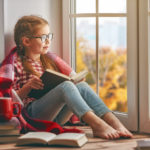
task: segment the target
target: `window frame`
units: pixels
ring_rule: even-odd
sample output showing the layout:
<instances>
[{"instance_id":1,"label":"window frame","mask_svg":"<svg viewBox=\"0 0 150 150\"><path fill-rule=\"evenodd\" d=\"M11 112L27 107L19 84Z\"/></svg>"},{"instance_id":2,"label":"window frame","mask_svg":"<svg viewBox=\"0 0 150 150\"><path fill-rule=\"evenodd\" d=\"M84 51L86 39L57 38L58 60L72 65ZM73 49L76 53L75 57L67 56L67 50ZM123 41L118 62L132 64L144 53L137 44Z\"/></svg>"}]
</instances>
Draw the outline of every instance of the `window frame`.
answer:
<instances>
[{"instance_id":1,"label":"window frame","mask_svg":"<svg viewBox=\"0 0 150 150\"><path fill-rule=\"evenodd\" d=\"M75 33L75 32L76 31L71 28L71 23L70 18L73 17L95 17L96 15L96 31L98 31L98 17L122 17L127 16L127 22L131 22L129 23L131 24L127 23L127 48L128 49L127 54L127 78L128 104L128 114L115 112L114 113L122 122L129 130L136 131L138 130L138 46L137 17L137 0L127 0L127 14L121 13L103 13L87 14L89 13L81 14L70 14L70 9L74 12L75 5L71 6L70 1L71 0L63 0L63 45L64 43L63 50L63 59L64 59L70 64L74 67L73 63L72 54L74 54L75 47L75 43L74 45L72 44L76 42L75 39L75 35L71 35ZM96 51L98 51L98 32L96 32ZM98 0L96 0L96 12L98 12ZM96 67L98 68L98 62ZM97 71L97 75L98 77L98 73ZM73 28L75 29L74 25ZM98 86L97 89L98 91Z\"/></svg>"},{"instance_id":2,"label":"window frame","mask_svg":"<svg viewBox=\"0 0 150 150\"><path fill-rule=\"evenodd\" d=\"M139 120L140 118L139 124L139 128L140 132L150 133L150 93L150 72L150 52L150 44L149 46L150 40L150 35L148 34L150 27L149 29L150 23L150 7L148 11L148 7L150 2L147 0L144 1L140 0L139 1L139 86L139 97L140 101L139 102Z\"/></svg>"}]
</instances>

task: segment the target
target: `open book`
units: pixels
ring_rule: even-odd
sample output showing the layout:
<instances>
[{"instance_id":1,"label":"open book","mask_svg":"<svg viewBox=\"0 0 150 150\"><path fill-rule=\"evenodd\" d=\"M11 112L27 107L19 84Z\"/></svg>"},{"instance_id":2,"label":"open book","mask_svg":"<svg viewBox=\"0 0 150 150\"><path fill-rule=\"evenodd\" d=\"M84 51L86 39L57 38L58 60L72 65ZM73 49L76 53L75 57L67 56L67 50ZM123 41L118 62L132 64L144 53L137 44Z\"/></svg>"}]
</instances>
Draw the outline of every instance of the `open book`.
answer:
<instances>
[{"instance_id":1,"label":"open book","mask_svg":"<svg viewBox=\"0 0 150 150\"><path fill-rule=\"evenodd\" d=\"M55 133L45 132L30 132L18 138L18 140L16 144L17 145L31 145L35 144L40 145L58 145L67 146L80 147L84 145L88 140L86 136L84 135L86 134L80 133L62 133L58 135L54 134Z\"/></svg>"},{"instance_id":2,"label":"open book","mask_svg":"<svg viewBox=\"0 0 150 150\"><path fill-rule=\"evenodd\" d=\"M85 78L85 77L88 73L88 71L86 70L84 70L76 74L71 77L68 76L58 72L48 69L43 73L43 75L41 77L42 81L44 85L44 89L40 90L31 90L31 92L29 94L30 97L39 98L46 94L48 92L52 89L54 88L61 83L68 80L68 81L72 81L72 82L76 83L80 81Z\"/></svg>"}]
</instances>

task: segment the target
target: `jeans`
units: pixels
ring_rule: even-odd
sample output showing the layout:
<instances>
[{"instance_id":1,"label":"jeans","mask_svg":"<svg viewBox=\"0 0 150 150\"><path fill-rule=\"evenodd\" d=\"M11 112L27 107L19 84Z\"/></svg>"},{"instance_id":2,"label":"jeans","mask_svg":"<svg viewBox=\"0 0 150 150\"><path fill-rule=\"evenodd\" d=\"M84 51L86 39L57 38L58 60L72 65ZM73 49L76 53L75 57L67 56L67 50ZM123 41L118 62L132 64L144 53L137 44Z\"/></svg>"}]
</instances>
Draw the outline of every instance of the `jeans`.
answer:
<instances>
[{"instance_id":1,"label":"jeans","mask_svg":"<svg viewBox=\"0 0 150 150\"><path fill-rule=\"evenodd\" d=\"M73 113L79 117L81 119L83 115L87 112L92 111L98 116L100 117L104 115L105 113L110 112L110 111L103 102L97 95L90 87L86 82L81 82L77 84L75 84L69 81L65 81L57 86L42 97L39 99L32 102L27 108L28 113L31 117L43 120L47 120L54 121L60 124L63 124L67 122Z\"/></svg>"}]
</instances>

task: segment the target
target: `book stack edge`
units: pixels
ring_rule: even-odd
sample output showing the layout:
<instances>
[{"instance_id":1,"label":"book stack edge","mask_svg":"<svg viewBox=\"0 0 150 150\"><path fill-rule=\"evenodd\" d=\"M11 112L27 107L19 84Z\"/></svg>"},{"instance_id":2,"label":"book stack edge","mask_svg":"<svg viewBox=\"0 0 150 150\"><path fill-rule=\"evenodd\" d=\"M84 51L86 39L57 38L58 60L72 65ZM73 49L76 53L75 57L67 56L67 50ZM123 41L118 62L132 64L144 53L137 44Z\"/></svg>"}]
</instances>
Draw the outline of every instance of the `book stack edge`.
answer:
<instances>
[{"instance_id":1,"label":"book stack edge","mask_svg":"<svg viewBox=\"0 0 150 150\"><path fill-rule=\"evenodd\" d=\"M18 119L14 117L9 121L5 122L0 122L0 144L12 143L17 141L19 136L20 136L20 124Z\"/></svg>"}]
</instances>

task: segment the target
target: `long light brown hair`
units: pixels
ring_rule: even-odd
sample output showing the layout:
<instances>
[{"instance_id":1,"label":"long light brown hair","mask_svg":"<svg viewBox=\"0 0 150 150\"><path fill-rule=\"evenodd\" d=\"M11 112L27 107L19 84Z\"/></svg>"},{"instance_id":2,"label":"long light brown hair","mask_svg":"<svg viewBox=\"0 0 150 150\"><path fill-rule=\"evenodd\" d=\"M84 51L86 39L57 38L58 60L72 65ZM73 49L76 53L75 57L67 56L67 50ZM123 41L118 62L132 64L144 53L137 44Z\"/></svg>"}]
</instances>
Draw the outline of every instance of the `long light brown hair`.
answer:
<instances>
[{"instance_id":1,"label":"long light brown hair","mask_svg":"<svg viewBox=\"0 0 150 150\"><path fill-rule=\"evenodd\" d=\"M39 25L49 25L47 21L43 18L38 16L31 15L29 16L24 16L19 19L16 24L14 30L14 38L17 48L17 52L21 59L23 67L24 67L25 71L31 74L33 74L39 76L39 73L34 71L34 70L28 61L27 62L24 56L25 56L25 49L22 43L22 37L25 36L29 37L34 35L37 32ZM58 71L59 71L54 62L47 57L47 55L41 55L40 59L42 63L43 68L46 69L48 68L51 69Z\"/></svg>"}]
</instances>

